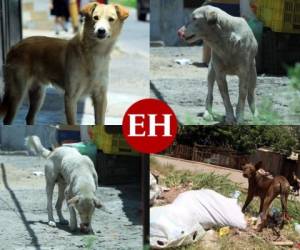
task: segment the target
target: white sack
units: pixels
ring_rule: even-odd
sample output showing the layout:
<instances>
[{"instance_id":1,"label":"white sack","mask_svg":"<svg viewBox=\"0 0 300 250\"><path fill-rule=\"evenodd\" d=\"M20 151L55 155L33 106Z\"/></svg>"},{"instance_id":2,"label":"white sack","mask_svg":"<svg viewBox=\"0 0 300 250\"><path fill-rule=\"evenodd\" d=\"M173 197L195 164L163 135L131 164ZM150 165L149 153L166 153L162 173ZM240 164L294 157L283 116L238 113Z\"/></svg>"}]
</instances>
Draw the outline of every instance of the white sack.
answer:
<instances>
[{"instance_id":1,"label":"white sack","mask_svg":"<svg viewBox=\"0 0 300 250\"><path fill-rule=\"evenodd\" d=\"M159 207L150 208L150 245L154 248L160 248L171 247L189 244L200 239L205 234L203 227L207 229L213 226L227 226L236 227L242 229L246 229L246 221L240 207L237 203L235 199L228 198L212 190L204 189L199 190L188 191L181 194L171 204Z\"/></svg>"}]
</instances>

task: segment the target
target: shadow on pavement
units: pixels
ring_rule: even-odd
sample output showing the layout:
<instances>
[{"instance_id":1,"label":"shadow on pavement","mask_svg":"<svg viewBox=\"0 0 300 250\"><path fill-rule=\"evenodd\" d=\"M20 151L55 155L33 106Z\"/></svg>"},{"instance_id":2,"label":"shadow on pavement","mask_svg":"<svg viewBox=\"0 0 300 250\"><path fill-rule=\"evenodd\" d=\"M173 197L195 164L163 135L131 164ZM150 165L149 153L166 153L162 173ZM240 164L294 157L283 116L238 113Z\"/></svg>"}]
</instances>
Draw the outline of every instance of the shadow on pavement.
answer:
<instances>
[{"instance_id":1,"label":"shadow on pavement","mask_svg":"<svg viewBox=\"0 0 300 250\"><path fill-rule=\"evenodd\" d=\"M123 210L125 214L128 219L132 224L133 225L141 225L142 223L142 211L143 207L142 200L142 195L141 186L137 184L133 185L128 185L116 186L115 188L120 191L119 196L122 201L123 206Z\"/></svg>"},{"instance_id":2,"label":"shadow on pavement","mask_svg":"<svg viewBox=\"0 0 300 250\"><path fill-rule=\"evenodd\" d=\"M39 250L41 249L40 246L39 241L35 233L31 227L28 225L30 224L28 220L27 220L21 205L14 192L9 186L7 180L6 171L5 167L3 163L1 163L1 170L3 183L5 187L8 191L13 201L23 223L31 238L31 243L35 248L35 249Z\"/></svg>"}]
</instances>

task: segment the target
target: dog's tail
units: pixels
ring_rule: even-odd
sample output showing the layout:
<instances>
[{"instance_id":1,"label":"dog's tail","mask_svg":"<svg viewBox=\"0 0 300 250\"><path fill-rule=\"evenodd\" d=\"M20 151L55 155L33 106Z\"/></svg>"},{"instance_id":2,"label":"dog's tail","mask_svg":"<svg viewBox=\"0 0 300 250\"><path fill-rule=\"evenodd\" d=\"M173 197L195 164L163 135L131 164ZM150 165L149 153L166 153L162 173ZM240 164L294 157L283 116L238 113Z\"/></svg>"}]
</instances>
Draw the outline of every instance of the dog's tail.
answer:
<instances>
[{"instance_id":1,"label":"dog's tail","mask_svg":"<svg viewBox=\"0 0 300 250\"><path fill-rule=\"evenodd\" d=\"M25 138L25 145L28 149L29 150L36 154L41 156L45 158L47 158L51 152L51 151L47 149L44 147L43 146L38 136L32 135L34 136L29 136Z\"/></svg>"}]
</instances>

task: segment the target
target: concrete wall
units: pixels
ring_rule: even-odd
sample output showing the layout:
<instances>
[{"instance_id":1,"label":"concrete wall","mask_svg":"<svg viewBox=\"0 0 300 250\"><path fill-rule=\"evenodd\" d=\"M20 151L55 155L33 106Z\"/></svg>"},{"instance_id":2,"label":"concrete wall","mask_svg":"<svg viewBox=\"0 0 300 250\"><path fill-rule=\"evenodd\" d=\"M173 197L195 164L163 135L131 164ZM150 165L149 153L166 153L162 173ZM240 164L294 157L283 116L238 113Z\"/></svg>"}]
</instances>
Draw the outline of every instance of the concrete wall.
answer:
<instances>
[{"instance_id":1,"label":"concrete wall","mask_svg":"<svg viewBox=\"0 0 300 250\"><path fill-rule=\"evenodd\" d=\"M24 143L25 138L30 135L38 135L40 138L42 142L45 147L50 147L55 144L56 140L56 128L53 126L46 126L42 125L38 126L12 125L14 126L1 126L0 129L0 139L1 149L4 150L24 150L26 149Z\"/></svg>"},{"instance_id":2,"label":"concrete wall","mask_svg":"<svg viewBox=\"0 0 300 250\"><path fill-rule=\"evenodd\" d=\"M168 46L173 46L178 44L179 42L177 35L177 29L183 25L184 16L183 7L183 0L151 0L151 22L150 37L151 41L157 41L159 40L164 42Z\"/></svg>"},{"instance_id":3,"label":"concrete wall","mask_svg":"<svg viewBox=\"0 0 300 250\"><path fill-rule=\"evenodd\" d=\"M193 9L184 8L183 0L151 0L151 17L150 40L153 41L163 41L166 46L175 46L181 44L180 40L178 39L177 32L178 28L185 24L189 18L189 16L193 10Z\"/></svg>"}]
</instances>

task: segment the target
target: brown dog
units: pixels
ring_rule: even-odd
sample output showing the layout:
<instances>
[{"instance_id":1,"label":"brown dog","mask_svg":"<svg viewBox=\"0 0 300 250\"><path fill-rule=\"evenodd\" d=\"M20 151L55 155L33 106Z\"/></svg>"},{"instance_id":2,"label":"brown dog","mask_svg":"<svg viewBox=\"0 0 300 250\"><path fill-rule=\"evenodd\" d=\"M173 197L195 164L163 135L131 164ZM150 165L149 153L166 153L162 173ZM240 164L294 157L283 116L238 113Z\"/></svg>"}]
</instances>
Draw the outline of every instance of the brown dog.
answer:
<instances>
[{"instance_id":1,"label":"brown dog","mask_svg":"<svg viewBox=\"0 0 300 250\"><path fill-rule=\"evenodd\" d=\"M257 164L247 164L242 167L243 172L243 176L248 179L249 186L248 189L248 194L244 205L242 209L244 213L246 208L255 196L258 196L260 199L260 207L259 212L261 215L261 222L258 226L257 230L260 231L266 226L267 222L268 211L271 203L279 194L281 199L283 222L287 217L287 201L289 193L290 187L289 183L285 177L281 176L277 176L273 178L268 177L259 171L258 171L262 166L262 162L258 162Z\"/></svg>"},{"instance_id":2,"label":"brown dog","mask_svg":"<svg viewBox=\"0 0 300 250\"><path fill-rule=\"evenodd\" d=\"M35 117L40 108L43 103L45 92L45 85L51 83L64 91L65 110L67 123L71 125L76 124L77 102L82 97L90 96L93 102L95 114L95 124L104 124L107 99L107 93L109 77L109 71L110 55L123 26L124 20L128 17L129 13L127 9L119 5L113 4L106 5L93 2L85 5L81 11L85 18L83 27L77 35L70 40L46 37L31 37L23 40L11 48L8 54L4 67L4 71L5 93L2 101L0 99L0 115L4 115L3 124L11 124L22 101L24 96L28 95L30 104L28 113L26 119L28 125L34 124Z\"/></svg>"}]
</instances>

